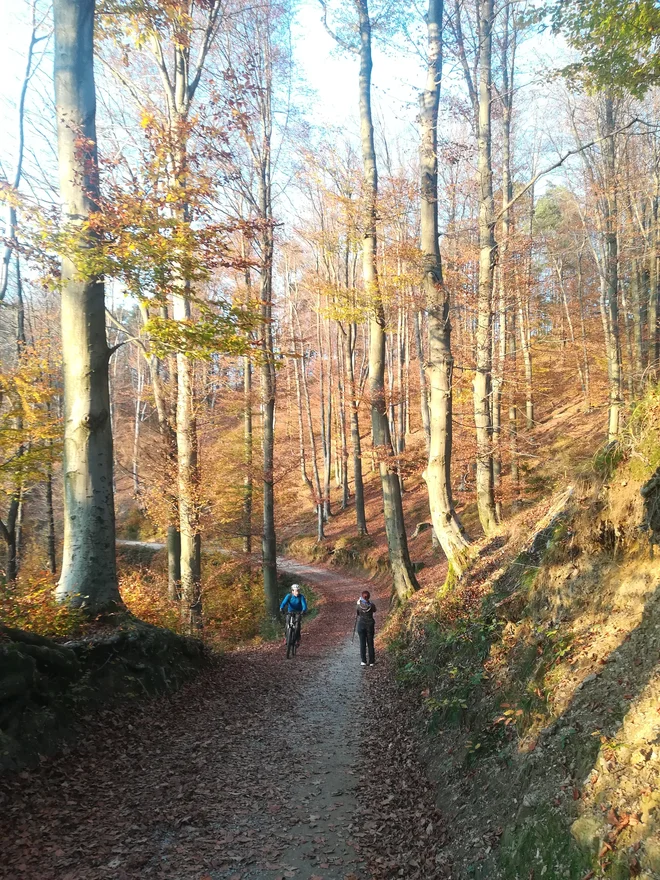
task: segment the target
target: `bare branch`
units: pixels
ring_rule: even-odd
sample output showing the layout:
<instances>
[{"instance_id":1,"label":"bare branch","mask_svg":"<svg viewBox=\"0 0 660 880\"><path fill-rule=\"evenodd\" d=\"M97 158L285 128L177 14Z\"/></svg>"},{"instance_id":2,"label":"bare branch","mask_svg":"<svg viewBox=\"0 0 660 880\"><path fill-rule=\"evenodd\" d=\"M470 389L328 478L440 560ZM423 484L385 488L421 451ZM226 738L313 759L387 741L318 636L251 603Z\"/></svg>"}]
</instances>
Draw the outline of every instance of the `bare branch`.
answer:
<instances>
[{"instance_id":1,"label":"bare branch","mask_svg":"<svg viewBox=\"0 0 660 880\"><path fill-rule=\"evenodd\" d=\"M494 218L495 223L502 217L505 212L533 187L540 178L560 167L572 156L580 154L591 147L609 138L629 129L635 124L644 120L635 117L625 125L614 131L610 134L597 138L568 151L558 160L535 175L523 188L519 193L504 206Z\"/></svg>"},{"instance_id":2,"label":"bare branch","mask_svg":"<svg viewBox=\"0 0 660 880\"><path fill-rule=\"evenodd\" d=\"M342 48L347 51L355 54L356 50L351 46L330 28L327 18L328 12L325 0L319 0L323 13L321 21L324 28L328 35Z\"/></svg>"},{"instance_id":3,"label":"bare branch","mask_svg":"<svg viewBox=\"0 0 660 880\"><path fill-rule=\"evenodd\" d=\"M131 333L106 306L105 312L111 323L127 337L125 341L118 344L109 349L110 353L113 352L128 341L135 342L146 354L147 348L143 340Z\"/></svg>"},{"instance_id":4,"label":"bare branch","mask_svg":"<svg viewBox=\"0 0 660 880\"><path fill-rule=\"evenodd\" d=\"M192 81L188 87L188 100L192 101L202 75L208 53L218 31L220 14L222 6L221 0L215 0L209 13L209 16L198 58L195 67L195 74Z\"/></svg>"},{"instance_id":5,"label":"bare branch","mask_svg":"<svg viewBox=\"0 0 660 880\"><path fill-rule=\"evenodd\" d=\"M176 103L174 89L168 70L160 40L156 34L152 34L151 41L151 45L154 58L161 75L161 79L165 90L171 119Z\"/></svg>"},{"instance_id":6,"label":"bare branch","mask_svg":"<svg viewBox=\"0 0 660 880\"><path fill-rule=\"evenodd\" d=\"M25 146L24 118L25 114L25 104L28 87L33 73L33 63L34 49L37 44L48 38L49 34L37 37L36 2L32 4L32 27L30 41L28 48L26 66L18 104L18 148L16 169L12 187L16 192L21 184ZM17 211L13 205L9 211L8 233L0 269L0 302L4 300L7 290L9 274L9 266L16 236L17 226Z\"/></svg>"}]
</instances>

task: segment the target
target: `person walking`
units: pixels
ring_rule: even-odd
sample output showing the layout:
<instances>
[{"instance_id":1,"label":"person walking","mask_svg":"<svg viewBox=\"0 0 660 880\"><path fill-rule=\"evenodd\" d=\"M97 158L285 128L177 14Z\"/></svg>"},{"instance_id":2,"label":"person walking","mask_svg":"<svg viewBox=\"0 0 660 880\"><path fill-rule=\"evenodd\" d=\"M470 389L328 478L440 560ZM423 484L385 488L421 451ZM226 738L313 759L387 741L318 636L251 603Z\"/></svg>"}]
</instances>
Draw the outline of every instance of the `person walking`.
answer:
<instances>
[{"instance_id":1,"label":"person walking","mask_svg":"<svg viewBox=\"0 0 660 880\"><path fill-rule=\"evenodd\" d=\"M362 666L373 666L375 663L375 650L374 643L375 625L374 614L376 611L376 605L370 601L370 591L364 590L357 602L356 616L357 614L356 628L359 635L361 663Z\"/></svg>"}]
</instances>

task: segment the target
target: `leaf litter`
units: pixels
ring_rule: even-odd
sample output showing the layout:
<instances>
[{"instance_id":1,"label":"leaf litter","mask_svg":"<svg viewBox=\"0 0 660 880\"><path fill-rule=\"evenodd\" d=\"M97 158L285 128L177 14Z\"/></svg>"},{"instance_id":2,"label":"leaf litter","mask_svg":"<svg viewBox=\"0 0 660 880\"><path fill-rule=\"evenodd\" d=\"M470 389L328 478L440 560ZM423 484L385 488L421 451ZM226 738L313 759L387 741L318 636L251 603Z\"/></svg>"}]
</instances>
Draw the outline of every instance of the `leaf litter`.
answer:
<instances>
[{"instance_id":1,"label":"leaf litter","mask_svg":"<svg viewBox=\"0 0 660 880\"><path fill-rule=\"evenodd\" d=\"M304 627L301 649L295 659L287 662L280 643L228 653L175 695L102 711L79 721L75 741L53 759L44 759L37 768L0 779L0 879L13 880L132 880L137 877L164 880L376 880L450 877L442 849L445 838L443 820L418 755L418 739L412 718L403 708L385 663L364 671L350 637L355 597L364 583L339 572L287 562L285 567L300 580L312 582L322 597L321 613Z\"/></svg>"}]
</instances>

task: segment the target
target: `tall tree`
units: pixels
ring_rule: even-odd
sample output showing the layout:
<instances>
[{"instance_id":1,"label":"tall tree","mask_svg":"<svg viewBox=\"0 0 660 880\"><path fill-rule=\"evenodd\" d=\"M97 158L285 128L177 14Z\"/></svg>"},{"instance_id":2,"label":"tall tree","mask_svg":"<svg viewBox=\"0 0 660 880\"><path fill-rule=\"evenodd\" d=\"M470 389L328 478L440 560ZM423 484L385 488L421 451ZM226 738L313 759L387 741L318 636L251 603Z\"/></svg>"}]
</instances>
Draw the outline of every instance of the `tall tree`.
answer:
<instances>
[{"instance_id":1,"label":"tall tree","mask_svg":"<svg viewBox=\"0 0 660 880\"><path fill-rule=\"evenodd\" d=\"M198 13L191 1L169 10L163 17L157 9L146 8L144 20L138 18L148 35L153 57L159 72L164 95L169 136L168 141L170 184L174 197L170 206L176 221L184 227L194 222L188 197L189 179L189 141L191 122L191 111L206 65L209 52L218 33L223 6L220 0L210 0L197 23ZM176 421L180 547L180 589L182 622L188 632L199 632L202 626L201 567L201 536L199 518L199 489L200 481L195 399L194 363L188 352L180 348L176 355L177 382ZM182 254L178 282L172 298L172 318L185 328L192 323L192 280L185 267L188 254ZM200 33L197 59L193 60L193 36Z\"/></svg>"},{"instance_id":2,"label":"tall tree","mask_svg":"<svg viewBox=\"0 0 660 880\"><path fill-rule=\"evenodd\" d=\"M496 252L492 157L492 107L493 89L492 66L492 35L494 12L494 0L477 0L476 47L472 65L468 56L461 22L463 13L459 0L455 0L452 22L452 28L469 95L477 144L479 266L478 273L476 344L476 368L473 386L477 450L476 455L476 482L478 511L482 527L486 534L491 534L497 525L494 486L491 406L492 382L492 319Z\"/></svg>"},{"instance_id":3,"label":"tall tree","mask_svg":"<svg viewBox=\"0 0 660 880\"><path fill-rule=\"evenodd\" d=\"M614 112L614 98L609 92L604 99L603 115L604 155L604 199L603 203L604 219L604 258L603 297L607 304L606 327L609 384L610 388L609 403L608 438L611 442L617 440L621 429L622 389L621 359L619 328L618 279L618 240L617 235L618 213L618 204L616 174L616 156Z\"/></svg>"},{"instance_id":4,"label":"tall tree","mask_svg":"<svg viewBox=\"0 0 660 880\"><path fill-rule=\"evenodd\" d=\"M95 0L55 0L53 9L55 42L54 73L60 188L68 234L76 252L62 257L62 338L64 386L64 538L62 571L56 594L59 600L82 608L94 615L120 606L115 553L115 521L113 487L113 455L108 382L108 364L111 353L107 346L103 281L93 270L96 240L88 221L97 207L99 196L94 69L94 22Z\"/></svg>"},{"instance_id":5,"label":"tall tree","mask_svg":"<svg viewBox=\"0 0 660 880\"><path fill-rule=\"evenodd\" d=\"M478 309L476 339L476 370L474 382L474 405L477 442L477 501L480 520L485 533L491 535L497 524L494 490L492 443L492 425L490 413L492 354L492 302L496 246L494 230L494 219L491 116L492 112L492 44L493 0L480 0L478 7L479 27L478 152L479 198L479 266Z\"/></svg>"},{"instance_id":6,"label":"tall tree","mask_svg":"<svg viewBox=\"0 0 660 880\"><path fill-rule=\"evenodd\" d=\"M385 382L386 356L386 317L378 270L377 206L378 202L378 177L371 98L372 58L372 24L367 0L354 0L357 23L356 41L352 33L347 38L332 31L328 24L328 9L324 0L320 0L323 11L323 23L334 40L346 50L357 54L359 59L359 77L358 84L360 129L363 169L362 261L363 280L369 311L369 340L368 361L373 453L377 458L382 490L386 534L395 595L399 601L405 601L418 587L409 554L403 511L401 488L388 416Z\"/></svg>"},{"instance_id":7,"label":"tall tree","mask_svg":"<svg viewBox=\"0 0 660 880\"><path fill-rule=\"evenodd\" d=\"M388 420L385 387L385 373L386 321L377 268L377 217L378 179L371 100L372 51L371 42L371 22L367 0L356 0L359 30L359 108L364 180L363 279L370 305L369 380L373 443L377 454L383 496L385 525L396 596L402 602L418 589L409 554L404 518L400 483L394 459L394 453Z\"/></svg>"},{"instance_id":8,"label":"tall tree","mask_svg":"<svg viewBox=\"0 0 660 880\"><path fill-rule=\"evenodd\" d=\"M443 282L438 226L438 113L442 73L442 32L443 0L430 0L426 18L428 37L428 55L426 85L420 99L421 146L420 152L421 192L421 244L429 335L429 376L430 380L429 423L430 436L428 464L424 476L428 487L430 508L434 531L453 570L460 576L465 568L468 543L462 526L453 506L451 484L452 425L452 385L453 359L451 351L451 334L449 290Z\"/></svg>"}]
</instances>

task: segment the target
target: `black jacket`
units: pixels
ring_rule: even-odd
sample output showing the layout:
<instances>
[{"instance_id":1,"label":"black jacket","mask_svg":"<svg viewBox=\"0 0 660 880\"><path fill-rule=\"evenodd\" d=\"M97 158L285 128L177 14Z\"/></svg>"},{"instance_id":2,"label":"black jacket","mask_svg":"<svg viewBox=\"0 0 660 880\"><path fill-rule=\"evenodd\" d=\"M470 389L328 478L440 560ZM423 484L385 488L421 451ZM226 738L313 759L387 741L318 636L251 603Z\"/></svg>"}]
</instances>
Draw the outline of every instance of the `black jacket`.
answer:
<instances>
[{"instance_id":1,"label":"black jacket","mask_svg":"<svg viewBox=\"0 0 660 880\"><path fill-rule=\"evenodd\" d=\"M368 601L366 609L358 599L356 612L358 620L357 621L357 630L361 629L374 628L375 624L374 617L374 613L377 609L374 603Z\"/></svg>"}]
</instances>

